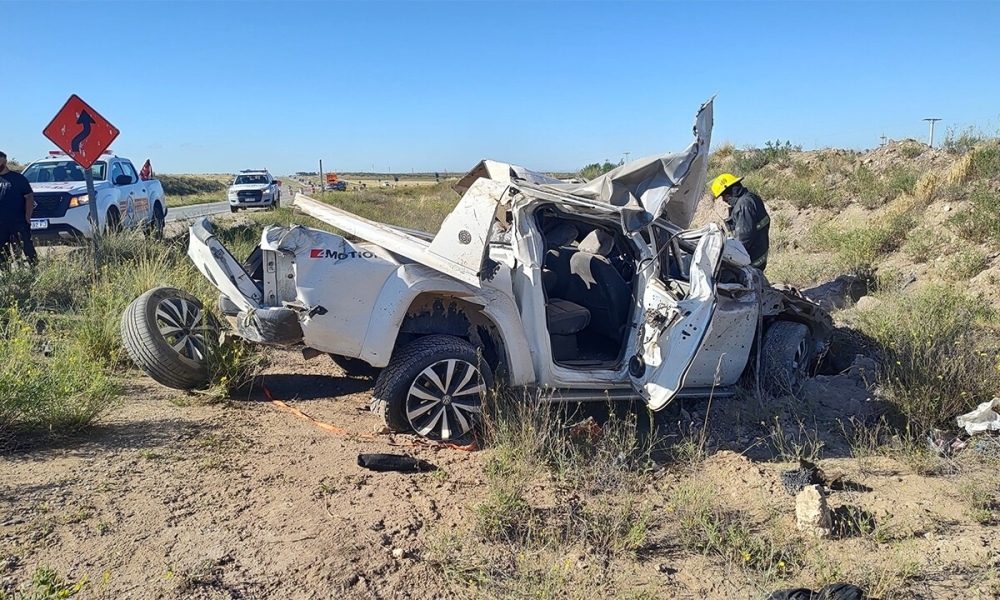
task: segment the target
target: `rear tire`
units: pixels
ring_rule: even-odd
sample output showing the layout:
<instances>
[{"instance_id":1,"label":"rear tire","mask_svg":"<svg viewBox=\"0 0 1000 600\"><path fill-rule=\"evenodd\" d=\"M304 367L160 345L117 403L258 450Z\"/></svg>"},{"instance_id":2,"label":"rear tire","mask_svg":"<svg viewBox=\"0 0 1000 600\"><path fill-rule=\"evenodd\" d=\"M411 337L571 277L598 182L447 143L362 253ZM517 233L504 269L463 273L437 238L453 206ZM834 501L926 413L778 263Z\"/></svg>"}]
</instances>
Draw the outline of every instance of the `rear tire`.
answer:
<instances>
[{"instance_id":1,"label":"rear tire","mask_svg":"<svg viewBox=\"0 0 1000 600\"><path fill-rule=\"evenodd\" d=\"M787 321L776 321L765 332L762 344L761 369L760 371L764 388L774 395L788 394L797 392L806 378L815 354L811 344L809 328L804 324Z\"/></svg>"},{"instance_id":2,"label":"rear tire","mask_svg":"<svg viewBox=\"0 0 1000 600\"><path fill-rule=\"evenodd\" d=\"M165 218L162 206L159 202L155 202L153 208L153 213L151 218L146 227L146 231L147 235L152 235L153 238L158 240L163 238L165 223Z\"/></svg>"},{"instance_id":3,"label":"rear tire","mask_svg":"<svg viewBox=\"0 0 1000 600\"><path fill-rule=\"evenodd\" d=\"M425 437L442 440L455 439L469 432L480 420L481 395L493 385L493 374L474 346L461 338L445 335L430 335L416 340L398 349L376 380L371 408L373 412L381 416L388 429L398 432L413 431Z\"/></svg>"},{"instance_id":4,"label":"rear tire","mask_svg":"<svg viewBox=\"0 0 1000 600\"><path fill-rule=\"evenodd\" d=\"M207 313L198 299L179 289L167 287L159 287L148 291L130 303L122 315L121 334L124 347L136 365L152 378L165 386L177 389L195 389L208 383L208 372L205 365L206 355L209 345L214 343L219 331L214 319Z\"/></svg>"}]
</instances>

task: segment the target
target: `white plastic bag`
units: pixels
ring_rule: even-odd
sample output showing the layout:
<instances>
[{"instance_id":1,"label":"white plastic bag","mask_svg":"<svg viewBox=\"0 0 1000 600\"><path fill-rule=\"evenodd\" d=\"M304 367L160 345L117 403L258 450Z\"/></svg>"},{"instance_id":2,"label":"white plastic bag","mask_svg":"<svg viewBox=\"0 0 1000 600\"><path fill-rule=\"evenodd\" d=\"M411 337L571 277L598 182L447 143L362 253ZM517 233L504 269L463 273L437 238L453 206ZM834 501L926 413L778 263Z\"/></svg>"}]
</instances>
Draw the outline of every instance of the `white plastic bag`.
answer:
<instances>
[{"instance_id":1,"label":"white plastic bag","mask_svg":"<svg viewBox=\"0 0 1000 600\"><path fill-rule=\"evenodd\" d=\"M966 414L957 417L957 422L960 427L964 427L967 433L974 434L989 431L1000 431L1000 414L996 411L1000 410L1000 396L990 401L982 403L974 410Z\"/></svg>"}]
</instances>

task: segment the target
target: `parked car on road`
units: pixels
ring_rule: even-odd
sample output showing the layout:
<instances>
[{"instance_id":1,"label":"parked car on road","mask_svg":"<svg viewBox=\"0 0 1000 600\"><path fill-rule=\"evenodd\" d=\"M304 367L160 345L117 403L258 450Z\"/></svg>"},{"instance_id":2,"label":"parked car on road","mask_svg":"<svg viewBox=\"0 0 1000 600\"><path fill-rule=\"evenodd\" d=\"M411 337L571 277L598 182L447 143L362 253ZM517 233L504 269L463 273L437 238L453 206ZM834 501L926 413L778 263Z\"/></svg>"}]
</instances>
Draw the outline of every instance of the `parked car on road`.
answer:
<instances>
[{"instance_id":1,"label":"parked car on road","mask_svg":"<svg viewBox=\"0 0 1000 600\"><path fill-rule=\"evenodd\" d=\"M141 179L131 160L106 152L91 167L97 199L90 198L85 181L85 170L62 151L51 151L47 157L31 163L24 169L23 174L31 184L34 195L35 204L30 225L33 237L40 240L54 240L93 236L94 229L89 217L89 203L96 200L99 230L144 226L161 232L168 209L161 183L155 179Z\"/></svg>"},{"instance_id":2,"label":"parked car on road","mask_svg":"<svg viewBox=\"0 0 1000 600\"><path fill-rule=\"evenodd\" d=\"M259 207L273 208L279 205L281 193L279 185L266 169L256 170L242 170L234 179L227 192L227 198L231 212L235 213L240 209Z\"/></svg>"},{"instance_id":3,"label":"parked car on road","mask_svg":"<svg viewBox=\"0 0 1000 600\"><path fill-rule=\"evenodd\" d=\"M463 197L434 235L375 222L310 198L297 197L295 207L352 237L301 226L266 228L249 261L240 262L221 244L207 218L192 224L188 254L200 271L220 290L222 311L233 318L238 335L254 342L334 355L346 370L353 364L381 370L376 379L371 407L391 431L410 431L436 439L452 439L467 433L479 419L482 393L501 378L510 386L544 391L554 401L606 401L639 397L657 411L677 396L731 395L742 375L757 368L766 388L779 392L796 388L827 348L833 323L822 308L794 294L769 287L742 247L715 224L687 231L704 188L712 121L711 101L697 113L694 140L685 151L632 161L588 183L565 183L511 164L483 160L454 186ZM159 288L136 300L123 317L123 335L133 359L154 378L168 369L172 376L157 380L176 387L193 387L205 381L197 353L187 353L179 332L197 331L199 323L147 322L157 303L182 303L186 308L176 314L199 315L201 307L182 291ZM144 337L131 333L141 329L155 334ZM161 350L149 351L152 338Z\"/></svg>"}]
</instances>

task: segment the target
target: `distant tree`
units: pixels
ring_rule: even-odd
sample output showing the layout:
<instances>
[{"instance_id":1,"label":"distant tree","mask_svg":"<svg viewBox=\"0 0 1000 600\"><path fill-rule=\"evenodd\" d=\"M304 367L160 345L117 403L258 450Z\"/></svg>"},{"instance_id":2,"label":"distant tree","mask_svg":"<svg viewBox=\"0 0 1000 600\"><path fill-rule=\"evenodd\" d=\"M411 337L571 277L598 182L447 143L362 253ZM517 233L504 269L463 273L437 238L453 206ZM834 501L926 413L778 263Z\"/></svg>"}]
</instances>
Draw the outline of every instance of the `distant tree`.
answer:
<instances>
[{"instance_id":1,"label":"distant tree","mask_svg":"<svg viewBox=\"0 0 1000 600\"><path fill-rule=\"evenodd\" d=\"M611 163L607 158L603 164L599 163L595 163L587 165L578 172L578 176L585 179L590 180L595 178L614 169L615 168L624 164L624 159L621 160L616 164Z\"/></svg>"},{"instance_id":2,"label":"distant tree","mask_svg":"<svg viewBox=\"0 0 1000 600\"><path fill-rule=\"evenodd\" d=\"M7 166L11 171L20 172L26 167L23 165L14 159L8 158Z\"/></svg>"}]
</instances>

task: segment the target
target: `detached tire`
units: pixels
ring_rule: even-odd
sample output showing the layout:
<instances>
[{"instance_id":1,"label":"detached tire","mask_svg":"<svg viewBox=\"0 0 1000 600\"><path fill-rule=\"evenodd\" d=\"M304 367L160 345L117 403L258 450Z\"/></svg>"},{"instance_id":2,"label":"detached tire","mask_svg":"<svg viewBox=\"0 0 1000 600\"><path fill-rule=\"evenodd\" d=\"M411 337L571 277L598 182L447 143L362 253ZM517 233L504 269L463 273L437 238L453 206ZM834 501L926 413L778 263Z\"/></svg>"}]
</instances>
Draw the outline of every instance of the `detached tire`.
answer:
<instances>
[{"instance_id":1,"label":"detached tire","mask_svg":"<svg viewBox=\"0 0 1000 600\"><path fill-rule=\"evenodd\" d=\"M122 315L121 332L123 344L135 364L153 379L166 386L177 389L195 389L208 383L208 373L204 363L207 349L219 335L217 323L205 311L201 302L186 292L172 287L159 287L148 291L130 303Z\"/></svg>"},{"instance_id":2,"label":"detached tire","mask_svg":"<svg viewBox=\"0 0 1000 600\"><path fill-rule=\"evenodd\" d=\"M445 335L431 335L416 340L398 349L376 380L371 408L373 412L380 416L389 429L396 432L413 431L425 437L438 440L456 439L469 432L480 420L481 395L493 385L493 374L474 346L461 338Z\"/></svg>"},{"instance_id":3,"label":"detached tire","mask_svg":"<svg viewBox=\"0 0 1000 600\"><path fill-rule=\"evenodd\" d=\"M762 342L761 375L764 388L772 394L779 395L797 392L808 375L808 370L814 357L814 351L810 342L810 332L807 326L800 323L785 321L776 321L766 331Z\"/></svg>"}]
</instances>

